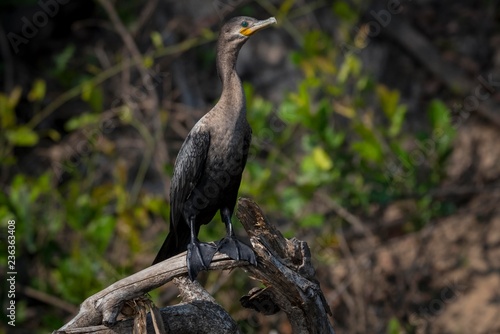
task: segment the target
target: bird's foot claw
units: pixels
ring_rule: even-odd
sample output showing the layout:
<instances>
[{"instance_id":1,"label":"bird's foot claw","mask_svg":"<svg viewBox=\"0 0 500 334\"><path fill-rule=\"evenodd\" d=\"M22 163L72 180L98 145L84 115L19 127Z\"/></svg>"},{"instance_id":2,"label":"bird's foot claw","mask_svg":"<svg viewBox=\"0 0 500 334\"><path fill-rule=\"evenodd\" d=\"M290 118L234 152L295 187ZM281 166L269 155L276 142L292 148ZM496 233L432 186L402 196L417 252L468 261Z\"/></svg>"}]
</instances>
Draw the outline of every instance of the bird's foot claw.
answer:
<instances>
[{"instance_id":1,"label":"bird's foot claw","mask_svg":"<svg viewBox=\"0 0 500 334\"><path fill-rule=\"evenodd\" d=\"M199 272L203 270L208 270L213 257L218 248L214 244L204 243L197 241L189 244L187 248L187 259L186 259L188 271L189 278L193 281L195 280Z\"/></svg>"},{"instance_id":2,"label":"bird's foot claw","mask_svg":"<svg viewBox=\"0 0 500 334\"><path fill-rule=\"evenodd\" d=\"M227 236L219 242L217 247L217 251L223 253L227 255L232 259L237 261L242 260L246 261L255 266L257 263L254 251L248 246L234 237L230 236Z\"/></svg>"}]
</instances>

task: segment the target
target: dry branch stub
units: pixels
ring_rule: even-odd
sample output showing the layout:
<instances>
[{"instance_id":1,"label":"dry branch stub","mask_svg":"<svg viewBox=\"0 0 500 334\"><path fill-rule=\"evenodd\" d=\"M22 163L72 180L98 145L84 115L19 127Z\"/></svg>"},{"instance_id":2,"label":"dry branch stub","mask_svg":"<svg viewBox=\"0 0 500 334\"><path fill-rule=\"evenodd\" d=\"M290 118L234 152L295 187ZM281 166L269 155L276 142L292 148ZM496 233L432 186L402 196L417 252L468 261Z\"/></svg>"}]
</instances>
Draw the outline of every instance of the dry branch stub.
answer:
<instances>
[{"instance_id":1,"label":"dry branch stub","mask_svg":"<svg viewBox=\"0 0 500 334\"><path fill-rule=\"evenodd\" d=\"M268 312L270 306L275 305L285 312L292 326L294 333L334 333L333 327L328 316L332 314L318 283L315 277L315 271L311 261L311 254L307 243L296 239L287 240L273 225L268 222L259 206L250 199L239 198L237 216L247 232L251 237L251 242L257 255L258 263L257 267L249 266L244 268L255 278L263 282L267 287L265 293L271 300L267 299L262 308L263 313ZM257 295L255 289L248 298ZM255 304L251 308L255 308Z\"/></svg>"}]
</instances>

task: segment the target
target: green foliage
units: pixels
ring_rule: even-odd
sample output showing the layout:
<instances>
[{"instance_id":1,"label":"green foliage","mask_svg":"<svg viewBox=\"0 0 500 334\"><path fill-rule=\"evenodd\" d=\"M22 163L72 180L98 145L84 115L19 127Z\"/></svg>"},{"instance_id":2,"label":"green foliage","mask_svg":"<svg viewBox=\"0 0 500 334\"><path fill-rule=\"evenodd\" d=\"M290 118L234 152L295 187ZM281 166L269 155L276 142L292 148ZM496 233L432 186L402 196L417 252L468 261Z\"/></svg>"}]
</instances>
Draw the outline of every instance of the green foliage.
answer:
<instances>
[{"instance_id":1,"label":"green foliage","mask_svg":"<svg viewBox=\"0 0 500 334\"><path fill-rule=\"evenodd\" d=\"M58 54L54 56L53 60L54 64L54 68L51 70L51 74L55 77L59 79L64 85L70 85L74 78L74 77L80 75L68 67L68 65L74 54L76 50L75 45L71 44Z\"/></svg>"},{"instance_id":2,"label":"green foliage","mask_svg":"<svg viewBox=\"0 0 500 334\"><path fill-rule=\"evenodd\" d=\"M348 3L343 1L338 1L333 4L333 12L338 16L345 21L350 22L355 22L358 18L358 14L356 10L351 9Z\"/></svg>"},{"instance_id":3,"label":"green foliage","mask_svg":"<svg viewBox=\"0 0 500 334\"><path fill-rule=\"evenodd\" d=\"M36 255L36 260L32 264L34 268L46 268L37 273L37 279L33 281L33 288L45 291L49 291L68 301L78 304L92 293L98 291L119 278L121 272L132 264L133 256L123 262L120 267L117 263L110 265L107 258L108 250L115 247L117 234L121 241L128 243L130 249L137 253L142 253L143 241L138 238L140 231L148 226L148 216L155 215L167 219L169 210L165 207L163 198L150 195L142 197L138 204L131 206L127 204L117 207L121 197L129 196L123 184L106 184L86 189L82 187L82 181L77 178L58 188L54 186L55 179L52 173L48 172L38 177L31 177L21 174L16 175L8 188L8 193L0 195L0 219L3 223L10 219L16 219L16 255L18 260Z\"/></svg>"},{"instance_id":4,"label":"green foliage","mask_svg":"<svg viewBox=\"0 0 500 334\"><path fill-rule=\"evenodd\" d=\"M152 31L150 35L150 38L152 43L156 49L160 49L164 47L163 40L161 33L157 31Z\"/></svg>"},{"instance_id":5,"label":"green foliage","mask_svg":"<svg viewBox=\"0 0 500 334\"><path fill-rule=\"evenodd\" d=\"M401 102L400 93L381 84L374 83L369 74L364 71L360 60L355 53L340 54L330 36L314 30L305 34L304 47L293 53L290 59L302 70L304 77L295 90L288 93L280 104L273 108L271 104L255 94L249 85L245 86L248 99L248 114L254 133L252 152L260 152L260 158L266 158L265 163L258 159L249 159L246 178L242 184L242 192L259 198L259 203L265 203L268 212L280 212L301 227L320 227L325 221L324 215L310 209L315 193L321 192L329 194L331 200L359 214L367 214L370 204L383 205L400 198L414 197L419 213L409 218L414 229L420 228L433 217L449 212L449 206L435 201L428 194L430 190L438 186L444 175L444 164L450 151L454 134L449 111L443 102L437 100L430 103L428 109L429 131L417 135L403 131L408 107ZM337 15L352 17L347 4L340 2L333 7ZM265 189L275 189L271 193Z\"/></svg>"},{"instance_id":6,"label":"green foliage","mask_svg":"<svg viewBox=\"0 0 500 334\"><path fill-rule=\"evenodd\" d=\"M89 81L85 81L82 85L82 92L81 97L83 101L87 102L90 106L93 112L101 112L103 103L103 95L101 87L95 85Z\"/></svg>"},{"instance_id":7,"label":"green foliage","mask_svg":"<svg viewBox=\"0 0 500 334\"><path fill-rule=\"evenodd\" d=\"M8 142L13 145L18 146L33 146L38 142L39 138L36 132L25 126L19 126L15 128L5 131L5 136Z\"/></svg>"},{"instance_id":8,"label":"green foliage","mask_svg":"<svg viewBox=\"0 0 500 334\"><path fill-rule=\"evenodd\" d=\"M402 326L400 324L397 318L393 317L394 318L391 318L387 326L387 334L399 334L403 332Z\"/></svg>"},{"instance_id":9,"label":"green foliage","mask_svg":"<svg viewBox=\"0 0 500 334\"><path fill-rule=\"evenodd\" d=\"M29 102L34 116L49 115L42 104L47 102L47 85L44 79L34 79L29 91L23 93L21 87L16 87L9 93L0 93L0 167L3 171L9 171L10 177L2 175L4 183L0 192L0 219L2 230L9 219L16 219L16 258L18 263L30 263L18 274L33 277L29 283L31 288L50 294L77 305L91 294L107 286L121 277L130 274L137 257L133 254L143 254L148 247L141 238L143 230L151 225L153 220L168 221L169 209L161 195L141 194L132 200L127 184L129 172L119 160L112 167L112 181L95 185L96 175L100 173L95 157L106 155L109 162L114 160L114 145L103 134L103 114L104 96L102 87L84 73L76 71L70 62L76 48L70 46L54 57L55 67L49 71L63 86L77 84L73 97L87 103L89 112L77 115L65 122L65 131L76 134L79 141L72 147L66 150L72 153L59 161L53 161L52 168L38 175L28 175L20 172L12 173L17 159L14 149L18 147L35 147L46 137L56 141L60 139L60 135L55 129L35 130L43 116L35 122L22 122L15 116L21 100ZM119 116L127 124L134 126L137 122L131 113L122 112ZM55 329L54 315L48 312L44 318L50 330ZM23 304L18 307L17 325L22 326L24 321ZM4 252L0 257L3 263L7 262Z\"/></svg>"},{"instance_id":10,"label":"green foliage","mask_svg":"<svg viewBox=\"0 0 500 334\"><path fill-rule=\"evenodd\" d=\"M45 97L46 91L46 84L44 80L40 79L36 79L33 84L33 86L31 90L28 95L28 100L33 102L34 101L41 101Z\"/></svg>"},{"instance_id":11,"label":"green foliage","mask_svg":"<svg viewBox=\"0 0 500 334\"><path fill-rule=\"evenodd\" d=\"M38 134L28 127L17 122L15 111L21 97L22 91L20 87L16 87L9 93L11 94L0 93L0 125L2 130L0 134L0 147L4 147L0 151L0 158L4 158L9 159L10 148L14 146L32 146L38 143L39 139ZM39 99L44 97L39 95L46 93L44 89L39 86L43 86L38 79L37 81L39 83L34 85L38 86L35 93L29 93L35 99Z\"/></svg>"},{"instance_id":12,"label":"green foliage","mask_svg":"<svg viewBox=\"0 0 500 334\"><path fill-rule=\"evenodd\" d=\"M72 131L89 126L98 126L101 121L101 119L100 115L96 114L88 114L87 113L71 118L65 125L65 130L70 131Z\"/></svg>"},{"instance_id":13,"label":"green foliage","mask_svg":"<svg viewBox=\"0 0 500 334\"><path fill-rule=\"evenodd\" d=\"M398 90L391 91L386 87L380 84L377 88L377 94L379 97L381 108L388 120L389 124L388 135L392 137L396 136L400 133L406 113L407 109L405 105L399 105L400 94Z\"/></svg>"}]
</instances>

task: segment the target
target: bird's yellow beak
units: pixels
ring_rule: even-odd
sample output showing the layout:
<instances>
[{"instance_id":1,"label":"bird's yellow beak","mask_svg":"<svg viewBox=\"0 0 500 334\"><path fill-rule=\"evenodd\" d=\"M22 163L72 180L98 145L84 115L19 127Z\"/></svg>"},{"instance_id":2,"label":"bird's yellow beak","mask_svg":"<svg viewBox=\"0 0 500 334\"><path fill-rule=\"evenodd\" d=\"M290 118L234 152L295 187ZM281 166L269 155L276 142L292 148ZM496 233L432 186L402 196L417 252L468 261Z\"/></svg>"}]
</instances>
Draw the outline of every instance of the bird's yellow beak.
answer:
<instances>
[{"instance_id":1,"label":"bird's yellow beak","mask_svg":"<svg viewBox=\"0 0 500 334\"><path fill-rule=\"evenodd\" d=\"M277 23L276 19L272 16L271 18L264 20L259 21L252 25L252 26L240 29L240 32L242 35L249 36L256 32L265 28L273 24Z\"/></svg>"}]
</instances>

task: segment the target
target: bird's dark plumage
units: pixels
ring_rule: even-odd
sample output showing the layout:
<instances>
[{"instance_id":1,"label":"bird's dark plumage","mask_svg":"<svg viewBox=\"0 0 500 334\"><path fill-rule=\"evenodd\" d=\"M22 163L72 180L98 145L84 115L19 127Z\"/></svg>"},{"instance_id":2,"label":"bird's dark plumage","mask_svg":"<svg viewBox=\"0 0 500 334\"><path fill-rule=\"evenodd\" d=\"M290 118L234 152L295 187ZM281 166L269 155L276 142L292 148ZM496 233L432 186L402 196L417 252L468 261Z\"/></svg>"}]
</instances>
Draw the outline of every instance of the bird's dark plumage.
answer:
<instances>
[{"instance_id":1,"label":"bird's dark plumage","mask_svg":"<svg viewBox=\"0 0 500 334\"><path fill-rule=\"evenodd\" d=\"M247 17L237 17L230 20L222 27L217 46L217 70L223 85L223 90L219 101L192 129L182 145L176 160L170 191L171 210L170 217L170 232L153 263L153 265L188 249L187 262L189 275L193 280L200 270L207 269L216 251L222 252L237 260L246 260L256 265L255 255L248 246L236 240L232 228L231 221L243 170L245 166L251 139L251 129L246 119L245 98L240 80L235 70L236 61L240 48L253 33L276 22L274 18L260 21ZM201 225L209 223L219 209L228 234L217 245L202 243L196 239Z\"/></svg>"}]
</instances>

